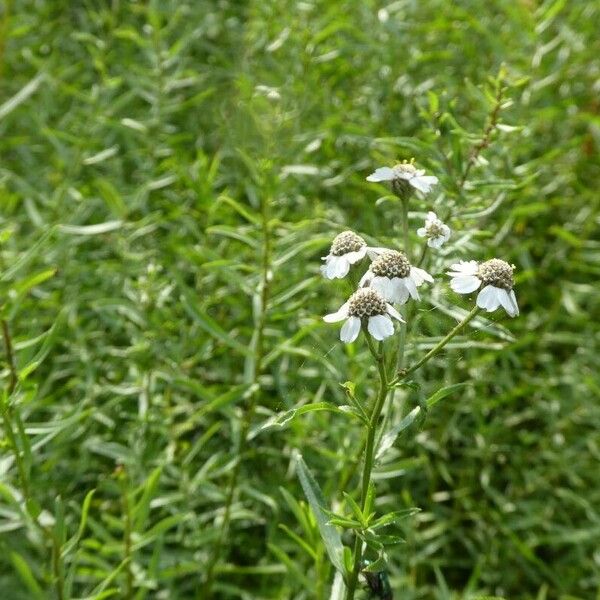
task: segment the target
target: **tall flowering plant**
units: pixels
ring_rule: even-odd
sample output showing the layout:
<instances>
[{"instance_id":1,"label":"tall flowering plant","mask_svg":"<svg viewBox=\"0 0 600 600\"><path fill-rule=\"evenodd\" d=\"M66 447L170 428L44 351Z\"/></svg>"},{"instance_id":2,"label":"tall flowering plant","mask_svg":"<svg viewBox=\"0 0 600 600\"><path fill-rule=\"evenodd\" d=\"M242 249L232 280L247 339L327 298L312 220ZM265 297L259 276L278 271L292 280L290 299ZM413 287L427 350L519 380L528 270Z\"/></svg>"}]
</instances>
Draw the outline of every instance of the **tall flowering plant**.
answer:
<instances>
[{"instance_id":1,"label":"tall flowering plant","mask_svg":"<svg viewBox=\"0 0 600 600\"><path fill-rule=\"evenodd\" d=\"M385 432L382 416L394 396L393 391L407 381L411 375L439 352L481 312L502 309L513 318L519 314L513 283L513 266L496 257L485 261L465 260L450 263L445 270L452 290L460 295L477 293L473 308L436 345L410 365L405 365L404 350L410 342L412 305L421 300L421 294L428 294L432 285L442 285L437 273L433 274L425 269L429 253L439 252L452 236L451 228L431 209L416 233L422 241L422 247L412 255L408 207L416 193L425 198L438 183L438 178L420 169L411 161L377 169L366 179L371 182L387 184L400 201L402 222L401 242L389 247L368 244L362 236L352 231L344 231L335 237L321 267L322 276L330 280L343 279L354 271L357 288L337 310L323 317L325 323L340 323L339 339L346 344L359 343L362 336L377 369L378 379L377 390L369 401L358 400L353 384L345 384L351 405L348 409L361 421L364 431L361 461L362 469L356 490L343 490L349 512L342 514L330 512L325 505L316 482L304 462L299 458L299 477L313 510L330 557L337 570L332 598L353 599L359 585L367 586L375 597L390 599L392 594L386 575L386 546L400 541L397 536L381 533L416 511L411 509L378 516L375 507L376 489L372 480L373 467L385 444L414 421L415 410L390 432ZM337 527L352 531L352 546L343 544ZM445 250L434 262L439 271L448 254Z\"/></svg>"}]
</instances>

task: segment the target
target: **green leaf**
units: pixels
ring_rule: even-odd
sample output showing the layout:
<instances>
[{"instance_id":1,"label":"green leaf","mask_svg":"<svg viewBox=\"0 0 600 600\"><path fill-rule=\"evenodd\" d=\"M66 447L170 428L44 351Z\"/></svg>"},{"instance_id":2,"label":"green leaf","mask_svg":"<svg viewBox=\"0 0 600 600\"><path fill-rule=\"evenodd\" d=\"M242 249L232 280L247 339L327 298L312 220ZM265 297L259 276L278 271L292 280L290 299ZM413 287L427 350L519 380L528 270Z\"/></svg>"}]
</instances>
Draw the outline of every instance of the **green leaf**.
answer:
<instances>
[{"instance_id":1,"label":"green leaf","mask_svg":"<svg viewBox=\"0 0 600 600\"><path fill-rule=\"evenodd\" d=\"M428 408L430 408L438 402L458 390L465 387L468 384L464 383L459 383L446 386L440 389L427 399L426 403Z\"/></svg>"},{"instance_id":2,"label":"green leaf","mask_svg":"<svg viewBox=\"0 0 600 600\"><path fill-rule=\"evenodd\" d=\"M317 554L313 548L303 539L299 535L292 531L284 524L279 524L279 528L283 531L297 544L314 560L318 559L317 558Z\"/></svg>"},{"instance_id":3,"label":"green leaf","mask_svg":"<svg viewBox=\"0 0 600 600\"><path fill-rule=\"evenodd\" d=\"M57 268L51 268L29 276L15 284L13 287L14 292L16 292L17 296L21 297L28 293L33 288L39 285L45 281L53 277L57 272Z\"/></svg>"},{"instance_id":4,"label":"green leaf","mask_svg":"<svg viewBox=\"0 0 600 600\"><path fill-rule=\"evenodd\" d=\"M350 495L345 492L342 493L344 497L350 506L357 520L364 525L365 517L360 507Z\"/></svg>"},{"instance_id":5,"label":"green leaf","mask_svg":"<svg viewBox=\"0 0 600 600\"><path fill-rule=\"evenodd\" d=\"M63 548L61 554L63 558L69 554L73 550L84 533L92 500L96 490L92 488L86 495L82 505L80 521L77 533L75 534Z\"/></svg>"},{"instance_id":6,"label":"green leaf","mask_svg":"<svg viewBox=\"0 0 600 600\"><path fill-rule=\"evenodd\" d=\"M298 472L298 476L302 487L314 515L322 538L331 561L338 571L344 571L343 558L343 546L341 541L341 537L337 529L329 523L328 517L325 511L325 502L321 491L315 479L300 454L296 461Z\"/></svg>"},{"instance_id":7,"label":"green leaf","mask_svg":"<svg viewBox=\"0 0 600 600\"><path fill-rule=\"evenodd\" d=\"M268 419L250 432L248 439L253 439L258 435L268 430L275 428L282 429L291 423L297 417L304 414L312 412L328 411L340 414L349 415L353 416L362 420L361 416L355 410L350 407L345 406L339 407L328 402L321 402L304 405L298 408L291 409L282 413L273 416Z\"/></svg>"},{"instance_id":8,"label":"green leaf","mask_svg":"<svg viewBox=\"0 0 600 600\"><path fill-rule=\"evenodd\" d=\"M9 555L12 563L21 580L34 598L44 600L46 596L37 582L27 562L20 555L15 552L10 552Z\"/></svg>"},{"instance_id":9,"label":"green leaf","mask_svg":"<svg viewBox=\"0 0 600 600\"><path fill-rule=\"evenodd\" d=\"M385 515L373 523L372 522L371 528L375 530L379 528L382 528L390 525L394 525L420 512L420 509L415 507L392 512Z\"/></svg>"},{"instance_id":10,"label":"green leaf","mask_svg":"<svg viewBox=\"0 0 600 600\"><path fill-rule=\"evenodd\" d=\"M59 225L60 231L67 234L76 235L88 236L105 234L119 229L124 226L124 221L120 220L115 220L89 225Z\"/></svg>"},{"instance_id":11,"label":"green leaf","mask_svg":"<svg viewBox=\"0 0 600 600\"><path fill-rule=\"evenodd\" d=\"M244 355L248 355L252 352L249 348L238 341L230 334L224 330L208 315L200 308L198 298L200 297L195 294L180 280L179 284L183 297L182 299L184 307L201 328L210 335L224 344L234 349Z\"/></svg>"},{"instance_id":12,"label":"green leaf","mask_svg":"<svg viewBox=\"0 0 600 600\"><path fill-rule=\"evenodd\" d=\"M388 449L392 447L399 435L406 429L412 425L419 415L421 411L420 407L415 407L412 411L407 414L400 422L383 435L377 451L376 458L378 459L383 456Z\"/></svg>"},{"instance_id":13,"label":"green leaf","mask_svg":"<svg viewBox=\"0 0 600 600\"><path fill-rule=\"evenodd\" d=\"M345 391L348 399L352 405L358 412L362 416L364 423L368 422L369 417L364 408L362 403L356 398L355 393L355 385L352 381L348 381L340 385Z\"/></svg>"},{"instance_id":14,"label":"green leaf","mask_svg":"<svg viewBox=\"0 0 600 600\"><path fill-rule=\"evenodd\" d=\"M36 258L42 248L56 230L56 227L52 227L47 229L45 233L24 253L14 262L14 264L5 271L0 278L0 281L10 281L14 276L18 272Z\"/></svg>"},{"instance_id":15,"label":"green leaf","mask_svg":"<svg viewBox=\"0 0 600 600\"><path fill-rule=\"evenodd\" d=\"M134 520L134 530L139 533L143 532L146 521L150 511L150 503L153 497L155 496L162 471L162 467L157 467L150 475L145 483L143 492L139 502L134 508L133 512Z\"/></svg>"}]
</instances>

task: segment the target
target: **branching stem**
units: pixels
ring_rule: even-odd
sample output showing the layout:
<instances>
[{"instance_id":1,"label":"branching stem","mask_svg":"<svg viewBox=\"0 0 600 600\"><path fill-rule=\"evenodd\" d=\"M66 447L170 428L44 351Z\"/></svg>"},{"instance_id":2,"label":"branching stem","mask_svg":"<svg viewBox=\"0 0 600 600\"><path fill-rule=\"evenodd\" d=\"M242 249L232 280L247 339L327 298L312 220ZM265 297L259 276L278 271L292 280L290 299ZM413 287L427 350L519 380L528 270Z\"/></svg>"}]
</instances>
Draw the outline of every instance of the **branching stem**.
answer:
<instances>
[{"instance_id":1,"label":"branching stem","mask_svg":"<svg viewBox=\"0 0 600 600\"><path fill-rule=\"evenodd\" d=\"M448 344L481 310L476 306L466 315L464 319L460 322L439 342L418 361L410 367L400 372L396 378L389 385L394 385L405 379L411 374L417 370L427 362Z\"/></svg>"}]
</instances>

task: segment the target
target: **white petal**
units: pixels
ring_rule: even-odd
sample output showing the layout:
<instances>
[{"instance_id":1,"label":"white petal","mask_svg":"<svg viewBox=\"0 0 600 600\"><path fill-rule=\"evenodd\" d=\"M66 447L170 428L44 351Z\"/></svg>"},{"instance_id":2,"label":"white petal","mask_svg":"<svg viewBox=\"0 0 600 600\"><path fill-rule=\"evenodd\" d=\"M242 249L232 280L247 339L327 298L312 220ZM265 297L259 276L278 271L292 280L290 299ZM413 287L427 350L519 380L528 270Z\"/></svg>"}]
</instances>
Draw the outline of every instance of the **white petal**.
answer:
<instances>
[{"instance_id":1,"label":"white petal","mask_svg":"<svg viewBox=\"0 0 600 600\"><path fill-rule=\"evenodd\" d=\"M389 249L381 247L368 247L367 250L368 255L371 260L375 260L378 256L387 251L389 251Z\"/></svg>"},{"instance_id":2,"label":"white petal","mask_svg":"<svg viewBox=\"0 0 600 600\"><path fill-rule=\"evenodd\" d=\"M347 253L343 255L350 264L354 264L364 258L367 252L367 247L363 246L360 250Z\"/></svg>"},{"instance_id":3,"label":"white petal","mask_svg":"<svg viewBox=\"0 0 600 600\"><path fill-rule=\"evenodd\" d=\"M409 276L401 279L406 289L412 298L416 300L420 300L420 297L418 293L416 285L411 276Z\"/></svg>"},{"instance_id":4,"label":"white petal","mask_svg":"<svg viewBox=\"0 0 600 600\"><path fill-rule=\"evenodd\" d=\"M508 291L503 289L499 294L499 298L500 302L506 311L509 316L514 317L519 314L519 310L516 302L516 298L513 290Z\"/></svg>"},{"instance_id":5,"label":"white petal","mask_svg":"<svg viewBox=\"0 0 600 600\"><path fill-rule=\"evenodd\" d=\"M335 257L334 265L335 263L334 272L334 278L341 278L345 277L348 273L350 269L350 262L344 256Z\"/></svg>"},{"instance_id":6,"label":"white petal","mask_svg":"<svg viewBox=\"0 0 600 600\"><path fill-rule=\"evenodd\" d=\"M393 296L391 301L395 302L399 304L404 304L408 301L409 297L409 292L404 283L403 279L398 278L394 278L392 281L394 287Z\"/></svg>"},{"instance_id":7,"label":"white petal","mask_svg":"<svg viewBox=\"0 0 600 600\"><path fill-rule=\"evenodd\" d=\"M391 304L387 304L387 311L389 315L395 318L399 321L403 323L405 323L405 322L401 315Z\"/></svg>"},{"instance_id":8,"label":"white petal","mask_svg":"<svg viewBox=\"0 0 600 600\"><path fill-rule=\"evenodd\" d=\"M361 322L360 318L352 316L353 317L349 317L342 327L340 333L340 337L341 341L348 343L353 342L357 338L360 331L361 326Z\"/></svg>"},{"instance_id":9,"label":"white petal","mask_svg":"<svg viewBox=\"0 0 600 600\"><path fill-rule=\"evenodd\" d=\"M491 285L487 285L478 294L476 303L478 307L484 309L488 312L491 312L497 309L500 305L499 291L505 291Z\"/></svg>"},{"instance_id":10,"label":"white petal","mask_svg":"<svg viewBox=\"0 0 600 600\"><path fill-rule=\"evenodd\" d=\"M328 323L332 323L340 321L346 319L348 316L348 307L349 303L347 302L340 307L337 312L326 315L323 318L324 321Z\"/></svg>"},{"instance_id":11,"label":"white petal","mask_svg":"<svg viewBox=\"0 0 600 600\"><path fill-rule=\"evenodd\" d=\"M395 179L396 175L392 168L386 167L376 168L375 172L368 176L366 180L370 182L376 182L389 181Z\"/></svg>"},{"instance_id":12,"label":"white petal","mask_svg":"<svg viewBox=\"0 0 600 600\"><path fill-rule=\"evenodd\" d=\"M376 276L371 279L370 287L376 290L383 296L385 300L393 300L394 287L390 278L381 276Z\"/></svg>"},{"instance_id":13,"label":"white petal","mask_svg":"<svg viewBox=\"0 0 600 600\"><path fill-rule=\"evenodd\" d=\"M427 220L431 222L434 222L438 220L438 218L435 212L431 211L429 211L427 215Z\"/></svg>"},{"instance_id":14,"label":"white petal","mask_svg":"<svg viewBox=\"0 0 600 600\"><path fill-rule=\"evenodd\" d=\"M499 301L502 306L510 316L513 316L512 311L513 313L513 308L511 300L508 291L504 289L502 289L497 293Z\"/></svg>"},{"instance_id":15,"label":"white petal","mask_svg":"<svg viewBox=\"0 0 600 600\"><path fill-rule=\"evenodd\" d=\"M376 315L368 319L368 330L375 340L380 341L394 334L394 330L393 323L389 316L385 315Z\"/></svg>"},{"instance_id":16,"label":"white petal","mask_svg":"<svg viewBox=\"0 0 600 600\"><path fill-rule=\"evenodd\" d=\"M427 243L428 246L435 249L439 249L442 245L444 241L443 237L437 237L435 238L430 238Z\"/></svg>"},{"instance_id":17,"label":"white petal","mask_svg":"<svg viewBox=\"0 0 600 600\"><path fill-rule=\"evenodd\" d=\"M426 237L427 233L427 231L425 227L422 227L417 230L417 235L420 237Z\"/></svg>"},{"instance_id":18,"label":"white petal","mask_svg":"<svg viewBox=\"0 0 600 600\"><path fill-rule=\"evenodd\" d=\"M477 261L461 261L458 263L452 264L450 268L452 270L446 274L451 276L464 275L477 275L479 267Z\"/></svg>"},{"instance_id":19,"label":"white petal","mask_svg":"<svg viewBox=\"0 0 600 600\"><path fill-rule=\"evenodd\" d=\"M433 283L433 277L429 273L424 270L417 267L410 267L410 276L413 281L417 287L421 285L425 281Z\"/></svg>"},{"instance_id":20,"label":"white petal","mask_svg":"<svg viewBox=\"0 0 600 600\"><path fill-rule=\"evenodd\" d=\"M359 286L357 287L370 287L371 281L373 278L373 273L369 270L367 270L363 276L361 278L359 282Z\"/></svg>"},{"instance_id":21,"label":"white petal","mask_svg":"<svg viewBox=\"0 0 600 600\"><path fill-rule=\"evenodd\" d=\"M510 298L513 305L513 310L514 314L509 315L511 316L517 316L520 314L517 302L516 296L514 290L511 290L509 293Z\"/></svg>"},{"instance_id":22,"label":"white petal","mask_svg":"<svg viewBox=\"0 0 600 600\"><path fill-rule=\"evenodd\" d=\"M424 193L428 193L433 185L437 183L438 179L434 176L417 176L410 179L409 183L418 190Z\"/></svg>"},{"instance_id":23,"label":"white petal","mask_svg":"<svg viewBox=\"0 0 600 600\"><path fill-rule=\"evenodd\" d=\"M324 276L328 279L333 279L336 277L337 263L337 257L331 256L326 258L326 264L321 266L321 271Z\"/></svg>"},{"instance_id":24,"label":"white petal","mask_svg":"<svg viewBox=\"0 0 600 600\"><path fill-rule=\"evenodd\" d=\"M450 282L450 286L452 290L456 292L461 294L465 294L470 293L478 289L482 282L476 276L472 275L457 275L459 276L454 276Z\"/></svg>"},{"instance_id":25,"label":"white petal","mask_svg":"<svg viewBox=\"0 0 600 600\"><path fill-rule=\"evenodd\" d=\"M321 271L325 277L329 279L342 278L349 272L350 264L344 256L336 256L330 255L325 258L326 264L321 267Z\"/></svg>"}]
</instances>

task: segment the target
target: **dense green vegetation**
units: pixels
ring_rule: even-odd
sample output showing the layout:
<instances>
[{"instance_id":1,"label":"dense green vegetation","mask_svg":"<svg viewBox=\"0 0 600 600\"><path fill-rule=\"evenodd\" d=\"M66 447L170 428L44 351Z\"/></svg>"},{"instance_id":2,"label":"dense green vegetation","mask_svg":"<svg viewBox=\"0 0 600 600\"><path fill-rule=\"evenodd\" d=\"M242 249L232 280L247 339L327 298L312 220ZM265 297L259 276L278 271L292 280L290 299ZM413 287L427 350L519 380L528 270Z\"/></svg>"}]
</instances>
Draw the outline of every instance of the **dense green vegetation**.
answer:
<instances>
[{"instance_id":1,"label":"dense green vegetation","mask_svg":"<svg viewBox=\"0 0 600 600\"><path fill-rule=\"evenodd\" d=\"M421 511L400 524L405 543L388 548L388 574L395 598L600 599L600 294L599 194L600 5L586 0L401 0L387 4L366 0L193 0L129 1L6 0L0 7L0 300L3 324L0 484L0 597L15 600L51 598L207 598L207 578L217 598L329 598L334 573L297 476L298 454L303 456L332 508L344 505L342 490L354 495L362 429L347 415L324 411L285 413L318 402L348 404L341 382L352 380L362 401L369 403L376 373L363 338L347 347L320 317L337 309L351 291L348 281L324 282L318 269L335 233L352 228L373 243L399 245L399 203L364 178L376 167L411 157L441 180L435 192L409 206L412 236L431 207L449 218L453 243L429 265L437 280L413 306L408 361L413 361L450 329L473 301L450 292L444 272L451 261L499 256L514 264L521 317L495 312L458 337L397 393L387 418L394 423L446 384L468 384L441 400L401 436L375 469L378 514L419 506Z\"/></svg>"}]
</instances>

